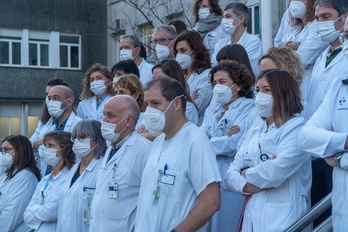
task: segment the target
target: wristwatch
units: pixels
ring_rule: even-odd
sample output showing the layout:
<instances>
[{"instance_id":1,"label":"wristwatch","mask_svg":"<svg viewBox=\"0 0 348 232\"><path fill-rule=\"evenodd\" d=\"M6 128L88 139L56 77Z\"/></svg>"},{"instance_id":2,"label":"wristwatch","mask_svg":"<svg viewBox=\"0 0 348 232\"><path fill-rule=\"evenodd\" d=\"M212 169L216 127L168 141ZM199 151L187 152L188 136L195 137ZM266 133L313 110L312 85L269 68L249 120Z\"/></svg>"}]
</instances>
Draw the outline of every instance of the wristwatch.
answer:
<instances>
[{"instance_id":1,"label":"wristwatch","mask_svg":"<svg viewBox=\"0 0 348 232\"><path fill-rule=\"evenodd\" d=\"M337 167L341 168L340 161L343 155L343 153L341 152L337 154L335 154L334 158L335 164L336 162Z\"/></svg>"}]
</instances>

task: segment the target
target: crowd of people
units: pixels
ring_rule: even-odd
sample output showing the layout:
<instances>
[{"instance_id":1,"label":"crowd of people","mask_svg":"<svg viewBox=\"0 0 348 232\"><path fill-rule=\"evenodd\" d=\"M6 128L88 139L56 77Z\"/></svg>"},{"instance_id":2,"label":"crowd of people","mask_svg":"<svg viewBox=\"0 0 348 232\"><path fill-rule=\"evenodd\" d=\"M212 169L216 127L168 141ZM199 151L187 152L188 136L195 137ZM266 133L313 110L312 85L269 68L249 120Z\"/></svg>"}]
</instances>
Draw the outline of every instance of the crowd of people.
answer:
<instances>
[{"instance_id":1,"label":"crowd of people","mask_svg":"<svg viewBox=\"0 0 348 232\"><path fill-rule=\"evenodd\" d=\"M46 96L36 130L30 138L20 135L10 135L1 142L0 157L0 232L25 231L56 232L98 232L102 231L139 232L225 232L244 231L278 232L283 231L304 215L311 207L332 191L332 221L334 231L341 232L348 230L348 216L345 210L348 205L348 124L345 119L348 115L348 57L348 2L344 0L291 0L274 41L274 46L264 53L259 37L245 32L251 16L244 3L230 3L222 10L217 0L196 0L192 6L196 25L189 30L183 22L175 21L155 28L152 39L158 61L153 64L147 61L146 51L140 40L135 35L124 35L120 41L120 61L110 69L98 63L90 67L81 79L82 91L76 113L74 109L75 96L68 83L58 78L47 82ZM311 230L312 225L308 225L303 231Z\"/></svg>"}]
</instances>

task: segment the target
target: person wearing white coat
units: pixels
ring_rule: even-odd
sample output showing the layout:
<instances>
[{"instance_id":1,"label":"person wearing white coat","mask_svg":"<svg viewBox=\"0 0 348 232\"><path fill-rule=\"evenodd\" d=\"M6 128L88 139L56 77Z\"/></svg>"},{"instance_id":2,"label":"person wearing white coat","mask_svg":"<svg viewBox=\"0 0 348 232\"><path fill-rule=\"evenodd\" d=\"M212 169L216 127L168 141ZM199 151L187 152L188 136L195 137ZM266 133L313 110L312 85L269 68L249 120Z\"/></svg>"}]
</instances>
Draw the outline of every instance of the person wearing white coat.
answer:
<instances>
[{"instance_id":1,"label":"person wearing white coat","mask_svg":"<svg viewBox=\"0 0 348 232\"><path fill-rule=\"evenodd\" d=\"M157 132L164 131L151 145L151 151L142 176L135 227L135 232L172 231L194 231L205 232L209 218L219 209L220 203L219 185L220 177L213 149L205 134L185 117L185 100L183 87L178 81L165 77L161 77L150 82L145 92L145 101L148 105L147 109L144 114L145 126L150 129Z\"/></svg>"},{"instance_id":2,"label":"person wearing white coat","mask_svg":"<svg viewBox=\"0 0 348 232\"><path fill-rule=\"evenodd\" d=\"M106 143L102 136L100 129L101 127L101 122L94 120L82 120L75 126L71 137L74 142L73 147L73 151L80 160L80 161L71 168L69 175L65 182L61 187L59 199L58 212L57 227L56 231L59 232L71 231L88 232L90 224L90 215L91 205L95 191L97 173L104 156L106 148Z\"/></svg>"},{"instance_id":3,"label":"person wearing white coat","mask_svg":"<svg viewBox=\"0 0 348 232\"><path fill-rule=\"evenodd\" d=\"M81 102L79 104L77 108L77 115L82 119L86 119L93 120L102 121L103 115L103 111L105 103L110 97L114 95L113 89L112 87L113 77L111 73L107 67L103 66L98 63L96 63L89 68L86 72L82 82L83 88L80 98Z\"/></svg>"},{"instance_id":4,"label":"person wearing white coat","mask_svg":"<svg viewBox=\"0 0 348 232\"><path fill-rule=\"evenodd\" d=\"M115 231L130 232L134 231L137 205L142 175L148 156L148 152L151 142L136 132L135 127L139 112L136 101L128 96L122 95L114 97L108 101L105 107L105 116L103 121L102 132L105 137L111 144L106 153L97 175L96 192L92 203L90 232L97 232L102 231L107 232ZM116 125L116 131L114 130L109 133L105 133L106 125ZM110 191L110 186L113 182L115 187L114 191ZM114 135L120 134L115 142ZM116 114L116 117L109 117Z\"/></svg>"},{"instance_id":5,"label":"person wearing white coat","mask_svg":"<svg viewBox=\"0 0 348 232\"><path fill-rule=\"evenodd\" d=\"M211 66L210 58L208 50L205 47L202 39L198 32L194 31L184 31L176 37L174 44L174 52L176 56L176 60L184 71L185 79L190 91L191 96L198 109L199 121L198 125L201 125L204 117L204 113L210 102L212 97L212 87L209 80L209 74Z\"/></svg>"},{"instance_id":6,"label":"person wearing white coat","mask_svg":"<svg viewBox=\"0 0 348 232\"><path fill-rule=\"evenodd\" d=\"M24 213L24 221L27 226L36 231L43 232L50 232L56 230L58 210L58 204L60 193L60 189L69 175L69 171L75 162L75 155L72 151L73 144L71 140L71 133L60 131L53 131L45 134L43 141L45 146L44 153L44 158L52 167L52 173L48 174L40 181L30 202Z\"/></svg>"},{"instance_id":7,"label":"person wearing white coat","mask_svg":"<svg viewBox=\"0 0 348 232\"><path fill-rule=\"evenodd\" d=\"M292 27L289 21L289 9L287 9L284 13L282 17L280 25L277 31L277 33L274 39L274 46L277 47L280 42L284 41L283 37L290 31Z\"/></svg>"},{"instance_id":8,"label":"person wearing white coat","mask_svg":"<svg viewBox=\"0 0 348 232\"><path fill-rule=\"evenodd\" d=\"M230 164L234 159L238 142L244 132L244 128L248 114L254 108L254 104L252 87L254 82L254 78L245 66L235 61L223 61L213 68L210 74L212 84L214 85L212 102L206 110L204 120L200 128L204 131L209 138L215 152L218 165L221 176L225 176L227 170ZM211 222L211 231L218 232L236 231L237 229L239 216L242 209L244 198L241 194L232 192L228 190L223 182L220 186L221 202L221 209L213 215Z\"/></svg>"},{"instance_id":9,"label":"person wearing white coat","mask_svg":"<svg viewBox=\"0 0 348 232\"><path fill-rule=\"evenodd\" d=\"M73 127L82 119L73 112L73 106L75 98L74 93L71 89L65 86L58 85L54 87L49 90L48 95L46 101L48 108L49 113L51 116L47 123L44 124L39 120L38 125L33 135L31 136L30 141L32 144L35 151L37 148L40 158L40 168L41 176L45 176L47 171L47 163L44 161L43 156L44 145L43 144L43 138L46 133L50 131L55 131L62 130L70 133L73 129Z\"/></svg>"},{"instance_id":10,"label":"person wearing white coat","mask_svg":"<svg viewBox=\"0 0 348 232\"><path fill-rule=\"evenodd\" d=\"M348 227L348 219L346 211L348 204L347 200L348 198L347 190L348 166L348 146L347 141L348 125L346 119L348 116L348 100L348 80L347 75L336 80L332 85L319 108L303 127L300 133L298 140L300 149L316 157L324 158L329 165L333 167L333 174L332 205L333 227L334 231L341 232L345 231Z\"/></svg>"},{"instance_id":11,"label":"person wearing white coat","mask_svg":"<svg viewBox=\"0 0 348 232\"><path fill-rule=\"evenodd\" d=\"M317 26L317 22L315 19L314 11L313 10L314 0L310 1L298 1L294 0L290 2L289 11L289 19L291 24L291 28L283 37L281 41L278 46L280 47L285 46L289 47L294 50L298 54L305 69L305 73L302 79L301 88L301 95L303 100L305 100L308 92L310 80L311 75L314 64L319 56L323 53L326 48L328 47L329 43L323 41L318 37Z\"/></svg>"},{"instance_id":12,"label":"person wearing white coat","mask_svg":"<svg viewBox=\"0 0 348 232\"><path fill-rule=\"evenodd\" d=\"M0 161L0 166L5 167L6 171L0 175L0 232L21 232L29 228L23 224L23 214L34 192L38 182L40 179L40 173L36 165L33 150L30 141L25 136L19 135L12 135L7 137L1 142Z\"/></svg>"},{"instance_id":13,"label":"person wearing white coat","mask_svg":"<svg viewBox=\"0 0 348 232\"><path fill-rule=\"evenodd\" d=\"M257 35L253 35L246 32L246 27L250 18L250 14L248 9L246 5L242 3L230 3L225 7L224 12L224 17L221 24L224 31L230 35L226 38L221 39L216 43L213 56L212 57L212 64L215 65L217 64L216 55L223 47L227 45L236 43L242 45L245 49L249 57L250 63L255 76L259 75L258 74L258 68L257 61L263 55L262 45L261 41Z\"/></svg>"},{"instance_id":14,"label":"person wearing white coat","mask_svg":"<svg viewBox=\"0 0 348 232\"><path fill-rule=\"evenodd\" d=\"M283 231L305 213L310 208L311 166L311 158L298 149L297 137L305 121L302 117L295 116L304 108L302 107L298 85L288 72L280 70L271 70L260 74L256 87L257 95L255 101L256 110L263 119L262 123L253 123L245 135L244 141L229 168L225 177L225 182L228 189L247 195L245 202L246 207L241 216L241 231L246 232L253 231L268 232Z\"/></svg>"},{"instance_id":15,"label":"person wearing white coat","mask_svg":"<svg viewBox=\"0 0 348 232\"><path fill-rule=\"evenodd\" d=\"M222 30L221 22L222 18L222 11L219 5L218 0L196 0L193 6L193 13L195 18L196 24L192 30L198 31L204 40L204 44L208 50L211 58L214 53L215 44L221 39L230 36Z\"/></svg>"}]
</instances>

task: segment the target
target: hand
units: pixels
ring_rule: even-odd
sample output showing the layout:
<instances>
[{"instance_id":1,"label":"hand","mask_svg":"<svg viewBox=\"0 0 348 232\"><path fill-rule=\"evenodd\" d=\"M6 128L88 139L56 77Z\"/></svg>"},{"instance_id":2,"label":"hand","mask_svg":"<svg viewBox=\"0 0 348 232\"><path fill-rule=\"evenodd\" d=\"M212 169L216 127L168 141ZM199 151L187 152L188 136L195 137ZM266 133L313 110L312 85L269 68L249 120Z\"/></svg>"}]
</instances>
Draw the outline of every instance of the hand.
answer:
<instances>
[{"instance_id":1,"label":"hand","mask_svg":"<svg viewBox=\"0 0 348 232\"><path fill-rule=\"evenodd\" d=\"M199 95L200 94L196 91L191 97L193 101L197 99L198 99Z\"/></svg>"},{"instance_id":2,"label":"hand","mask_svg":"<svg viewBox=\"0 0 348 232\"><path fill-rule=\"evenodd\" d=\"M39 149L37 148L43 144L43 139L38 139L40 140L36 140L34 143L33 149L35 150Z\"/></svg>"},{"instance_id":3,"label":"hand","mask_svg":"<svg viewBox=\"0 0 348 232\"><path fill-rule=\"evenodd\" d=\"M325 157L325 161L328 162L326 163L332 167L338 167L338 166L334 158L336 156L334 155L330 155L332 156Z\"/></svg>"},{"instance_id":4,"label":"hand","mask_svg":"<svg viewBox=\"0 0 348 232\"><path fill-rule=\"evenodd\" d=\"M238 133L239 131L240 133L240 129L237 125L233 125L226 134L227 136L231 136Z\"/></svg>"},{"instance_id":5,"label":"hand","mask_svg":"<svg viewBox=\"0 0 348 232\"><path fill-rule=\"evenodd\" d=\"M246 178L246 173L249 168L245 168L247 169L244 169L241 173L242 176Z\"/></svg>"},{"instance_id":6,"label":"hand","mask_svg":"<svg viewBox=\"0 0 348 232\"><path fill-rule=\"evenodd\" d=\"M138 133L142 135L143 134L148 134L149 132L145 127L144 125L141 125L137 130Z\"/></svg>"},{"instance_id":7,"label":"hand","mask_svg":"<svg viewBox=\"0 0 348 232\"><path fill-rule=\"evenodd\" d=\"M289 47L295 51L297 51L300 44L300 42L297 42L289 41L287 45Z\"/></svg>"},{"instance_id":8,"label":"hand","mask_svg":"<svg viewBox=\"0 0 348 232\"><path fill-rule=\"evenodd\" d=\"M270 158L268 159L270 160L274 160L278 157L275 155Z\"/></svg>"}]
</instances>

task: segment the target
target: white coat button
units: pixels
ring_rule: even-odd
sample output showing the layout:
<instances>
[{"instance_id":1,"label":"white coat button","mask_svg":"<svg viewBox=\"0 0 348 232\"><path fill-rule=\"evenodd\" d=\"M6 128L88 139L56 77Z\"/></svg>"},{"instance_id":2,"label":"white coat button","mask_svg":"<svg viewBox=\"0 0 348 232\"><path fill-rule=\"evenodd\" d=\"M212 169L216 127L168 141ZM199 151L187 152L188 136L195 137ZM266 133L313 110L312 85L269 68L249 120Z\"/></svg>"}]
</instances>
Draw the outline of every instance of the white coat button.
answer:
<instances>
[{"instance_id":1,"label":"white coat button","mask_svg":"<svg viewBox=\"0 0 348 232\"><path fill-rule=\"evenodd\" d=\"M250 219L251 218L250 214L247 214L247 218Z\"/></svg>"}]
</instances>

